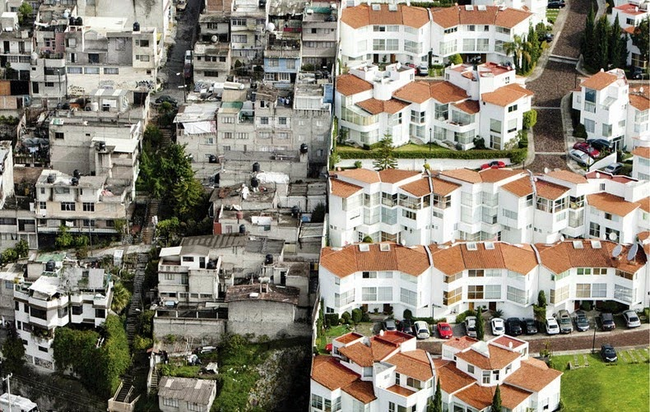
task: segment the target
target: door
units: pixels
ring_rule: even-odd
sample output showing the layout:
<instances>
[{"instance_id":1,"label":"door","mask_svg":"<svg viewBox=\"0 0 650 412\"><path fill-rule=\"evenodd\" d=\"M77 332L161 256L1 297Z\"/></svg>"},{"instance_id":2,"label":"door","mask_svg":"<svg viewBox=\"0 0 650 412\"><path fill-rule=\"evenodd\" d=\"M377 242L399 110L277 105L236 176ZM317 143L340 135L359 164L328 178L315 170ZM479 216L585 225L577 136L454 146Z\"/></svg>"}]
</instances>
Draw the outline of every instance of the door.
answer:
<instances>
[{"instance_id":1,"label":"door","mask_svg":"<svg viewBox=\"0 0 650 412\"><path fill-rule=\"evenodd\" d=\"M4 53L7 54L11 53L10 52L10 42L8 41L4 41L3 44Z\"/></svg>"},{"instance_id":2,"label":"door","mask_svg":"<svg viewBox=\"0 0 650 412\"><path fill-rule=\"evenodd\" d=\"M496 311L497 309L497 303L495 302L489 302L488 309L491 311Z\"/></svg>"},{"instance_id":3,"label":"door","mask_svg":"<svg viewBox=\"0 0 650 412\"><path fill-rule=\"evenodd\" d=\"M468 307L469 310L473 311L475 306L474 302L469 302Z\"/></svg>"}]
</instances>

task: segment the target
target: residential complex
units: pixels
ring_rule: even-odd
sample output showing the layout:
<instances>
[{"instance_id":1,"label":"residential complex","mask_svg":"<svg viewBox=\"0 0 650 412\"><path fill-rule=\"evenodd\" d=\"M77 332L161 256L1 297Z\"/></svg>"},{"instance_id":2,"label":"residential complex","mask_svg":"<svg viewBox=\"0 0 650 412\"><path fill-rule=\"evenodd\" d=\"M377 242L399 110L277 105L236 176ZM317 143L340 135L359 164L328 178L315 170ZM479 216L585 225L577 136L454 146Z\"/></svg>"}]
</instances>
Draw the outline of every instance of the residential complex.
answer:
<instances>
[{"instance_id":1,"label":"residential complex","mask_svg":"<svg viewBox=\"0 0 650 412\"><path fill-rule=\"evenodd\" d=\"M560 402L560 378L563 373L550 368L543 362L529 357L528 342L507 336L496 337L486 342L466 337L453 339L442 344L442 357L433 359L429 353L415 347L415 337L399 332L387 332L368 338L354 332L332 339L332 356L316 355L312 362L310 411L364 410L369 412L406 410L421 412L427 410L427 401L433 397L436 383L440 383L443 409L458 411L480 411L491 407L496 386L500 385L502 405L512 411L541 410L555 410Z\"/></svg>"}]
</instances>

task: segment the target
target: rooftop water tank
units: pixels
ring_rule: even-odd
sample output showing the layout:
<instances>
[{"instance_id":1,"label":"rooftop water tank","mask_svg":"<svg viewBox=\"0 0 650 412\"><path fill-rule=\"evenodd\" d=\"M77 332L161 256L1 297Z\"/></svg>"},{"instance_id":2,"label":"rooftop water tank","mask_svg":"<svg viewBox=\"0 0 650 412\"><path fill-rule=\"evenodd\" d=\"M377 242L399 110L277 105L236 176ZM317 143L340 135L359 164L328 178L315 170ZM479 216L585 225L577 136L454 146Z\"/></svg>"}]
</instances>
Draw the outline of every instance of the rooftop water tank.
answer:
<instances>
[{"instance_id":1,"label":"rooftop water tank","mask_svg":"<svg viewBox=\"0 0 650 412\"><path fill-rule=\"evenodd\" d=\"M306 154L308 151L308 145L306 143L302 143L300 146L300 153L302 154Z\"/></svg>"},{"instance_id":2,"label":"rooftop water tank","mask_svg":"<svg viewBox=\"0 0 650 412\"><path fill-rule=\"evenodd\" d=\"M243 224L242 223L239 227L239 233L241 234L245 234L246 232L246 226Z\"/></svg>"},{"instance_id":3,"label":"rooftop water tank","mask_svg":"<svg viewBox=\"0 0 650 412\"><path fill-rule=\"evenodd\" d=\"M80 173L78 169L75 169L73 172L73 176L78 179L80 178Z\"/></svg>"},{"instance_id":4,"label":"rooftop water tank","mask_svg":"<svg viewBox=\"0 0 650 412\"><path fill-rule=\"evenodd\" d=\"M54 183L56 180L56 174L52 173L48 175L47 179L47 183Z\"/></svg>"},{"instance_id":5,"label":"rooftop water tank","mask_svg":"<svg viewBox=\"0 0 650 412\"><path fill-rule=\"evenodd\" d=\"M267 254L265 258L265 264L270 265L268 264L273 264L273 256L271 254Z\"/></svg>"},{"instance_id":6,"label":"rooftop water tank","mask_svg":"<svg viewBox=\"0 0 650 412\"><path fill-rule=\"evenodd\" d=\"M260 172L260 164L258 162L254 162L256 163L253 163L252 168L253 172Z\"/></svg>"},{"instance_id":7,"label":"rooftop water tank","mask_svg":"<svg viewBox=\"0 0 650 412\"><path fill-rule=\"evenodd\" d=\"M135 32L139 32L140 30L140 26L139 22L134 22L133 25L133 31Z\"/></svg>"},{"instance_id":8,"label":"rooftop water tank","mask_svg":"<svg viewBox=\"0 0 650 412\"><path fill-rule=\"evenodd\" d=\"M254 178L251 178L251 187L253 188L257 188L259 185L259 181L256 177L252 177Z\"/></svg>"},{"instance_id":9,"label":"rooftop water tank","mask_svg":"<svg viewBox=\"0 0 650 412\"><path fill-rule=\"evenodd\" d=\"M56 268L56 265L54 260L50 260L46 262L46 266L45 268L47 272L54 272Z\"/></svg>"}]
</instances>

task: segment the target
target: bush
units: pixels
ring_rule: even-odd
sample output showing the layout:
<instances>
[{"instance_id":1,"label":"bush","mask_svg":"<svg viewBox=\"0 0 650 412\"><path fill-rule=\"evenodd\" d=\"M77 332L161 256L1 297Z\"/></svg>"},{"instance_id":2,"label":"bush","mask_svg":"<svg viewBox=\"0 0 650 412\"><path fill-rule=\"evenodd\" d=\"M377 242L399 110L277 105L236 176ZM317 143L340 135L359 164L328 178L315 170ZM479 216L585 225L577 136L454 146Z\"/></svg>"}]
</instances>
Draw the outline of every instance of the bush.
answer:
<instances>
[{"instance_id":1,"label":"bush","mask_svg":"<svg viewBox=\"0 0 650 412\"><path fill-rule=\"evenodd\" d=\"M483 138L477 137L479 138L475 138L473 142L476 149L478 149L482 150L486 149L485 143L485 139Z\"/></svg>"},{"instance_id":2,"label":"bush","mask_svg":"<svg viewBox=\"0 0 650 412\"><path fill-rule=\"evenodd\" d=\"M364 237L362 241L364 243L373 243L373 241L372 237L371 237L367 235L365 236Z\"/></svg>"},{"instance_id":3,"label":"bush","mask_svg":"<svg viewBox=\"0 0 650 412\"><path fill-rule=\"evenodd\" d=\"M368 322L372 321L370 319L369 313L364 311L362 314L361 322Z\"/></svg>"},{"instance_id":4,"label":"bush","mask_svg":"<svg viewBox=\"0 0 650 412\"><path fill-rule=\"evenodd\" d=\"M409 309L405 309L403 313L404 320L405 319L411 319L413 318L412 313L413 312Z\"/></svg>"},{"instance_id":5,"label":"bush","mask_svg":"<svg viewBox=\"0 0 650 412\"><path fill-rule=\"evenodd\" d=\"M346 311L346 312L343 313L341 317L341 323L346 324L350 324L351 322L351 317L350 313Z\"/></svg>"},{"instance_id":6,"label":"bush","mask_svg":"<svg viewBox=\"0 0 650 412\"><path fill-rule=\"evenodd\" d=\"M338 314L325 314L325 326L328 328L332 327L337 326L339 325L340 321Z\"/></svg>"},{"instance_id":7,"label":"bush","mask_svg":"<svg viewBox=\"0 0 650 412\"><path fill-rule=\"evenodd\" d=\"M624 306L623 305L619 303L614 301L608 300L603 303L601 307L601 310L606 312L617 313L621 312L624 308Z\"/></svg>"},{"instance_id":8,"label":"bush","mask_svg":"<svg viewBox=\"0 0 650 412\"><path fill-rule=\"evenodd\" d=\"M583 301L580 306L583 311L588 311L592 310L592 303L588 301Z\"/></svg>"},{"instance_id":9,"label":"bush","mask_svg":"<svg viewBox=\"0 0 650 412\"><path fill-rule=\"evenodd\" d=\"M467 316L476 316L476 312L473 310L465 310L467 311L463 312L456 316L455 324L456 323L460 323L464 322Z\"/></svg>"},{"instance_id":10,"label":"bush","mask_svg":"<svg viewBox=\"0 0 650 412\"><path fill-rule=\"evenodd\" d=\"M355 325L361 322L363 314L361 310L361 309L356 308L352 310L352 314L351 319L352 317L352 321Z\"/></svg>"},{"instance_id":11,"label":"bush","mask_svg":"<svg viewBox=\"0 0 650 412\"><path fill-rule=\"evenodd\" d=\"M584 125L580 123L578 123L574 129L574 134L573 132L574 137L582 138L585 139L587 138L587 134L586 129Z\"/></svg>"},{"instance_id":12,"label":"bush","mask_svg":"<svg viewBox=\"0 0 650 412\"><path fill-rule=\"evenodd\" d=\"M354 162L354 166L357 170L358 169L362 168L362 162L359 160L358 160Z\"/></svg>"},{"instance_id":13,"label":"bush","mask_svg":"<svg viewBox=\"0 0 650 412\"><path fill-rule=\"evenodd\" d=\"M536 111L531 109L531 110L524 113L523 116L523 127L528 130L532 128L536 125L537 121L537 113Z\"/></svg>"},{"instance_id":14,"label":"bush","mask_svg":"<svg viewBox=\"0 0 650 412\"><path fill-rule=\"evenodd\" d=\"M468 159L482 159L509 158L512 164L516 164L520 163L527 158L527 150L523 149L503 150L485 150L475 149L464 151L442 150L428 151L427 146L422 146L422 150L412 151L393 151L393 156L398 159L433 159L437 158L467 160ZM376 159L376 152L371 150L368 146L368 149L354 149L337 152L338 162L341 159Z\"/></svg>"}]
</instances>

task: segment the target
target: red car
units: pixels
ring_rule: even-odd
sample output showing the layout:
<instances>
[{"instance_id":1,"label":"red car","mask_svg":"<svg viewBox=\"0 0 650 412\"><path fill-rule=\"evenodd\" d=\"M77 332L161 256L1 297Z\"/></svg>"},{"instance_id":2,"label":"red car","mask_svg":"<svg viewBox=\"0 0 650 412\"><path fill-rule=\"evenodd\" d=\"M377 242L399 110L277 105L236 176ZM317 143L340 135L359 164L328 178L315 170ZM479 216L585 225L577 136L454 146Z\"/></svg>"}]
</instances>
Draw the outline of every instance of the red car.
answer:
<instances>
[{"instance_id":1,"label":"red car","mask_svg":"<svg viewBox=\"0 0 650 412\"><path fill-rule=\"evenodd\" d=\"M453 331L451 327L448 323L444 322L441 322L437 324L438 335L439 333L440 338L446 339L450 339L453 335Z\"/></svg>"},{"instance_id":2,"label":"red car","mask_svg":"<svg viewBox=\"0 0 650 412\"><path fill-rule=\"evenodd\" d=\"M484 164L481 166L481 170L484 170L489 168L496 169L502 168L506 167L506 164L502 161L491 161L491 162Z\"/></svg>"},{"instance_id":3,"label":"red car","mask_svg":"<svg viewBox=\"0 0 650 412\"><path fill-rule=\"evenodd\" d=\"M589 156L593 158L597 158L599 156L600 152L592 147L586 142L579 142L574 144L573 149L579 150L589 155Z\"/></svg>"}]
</instances>

